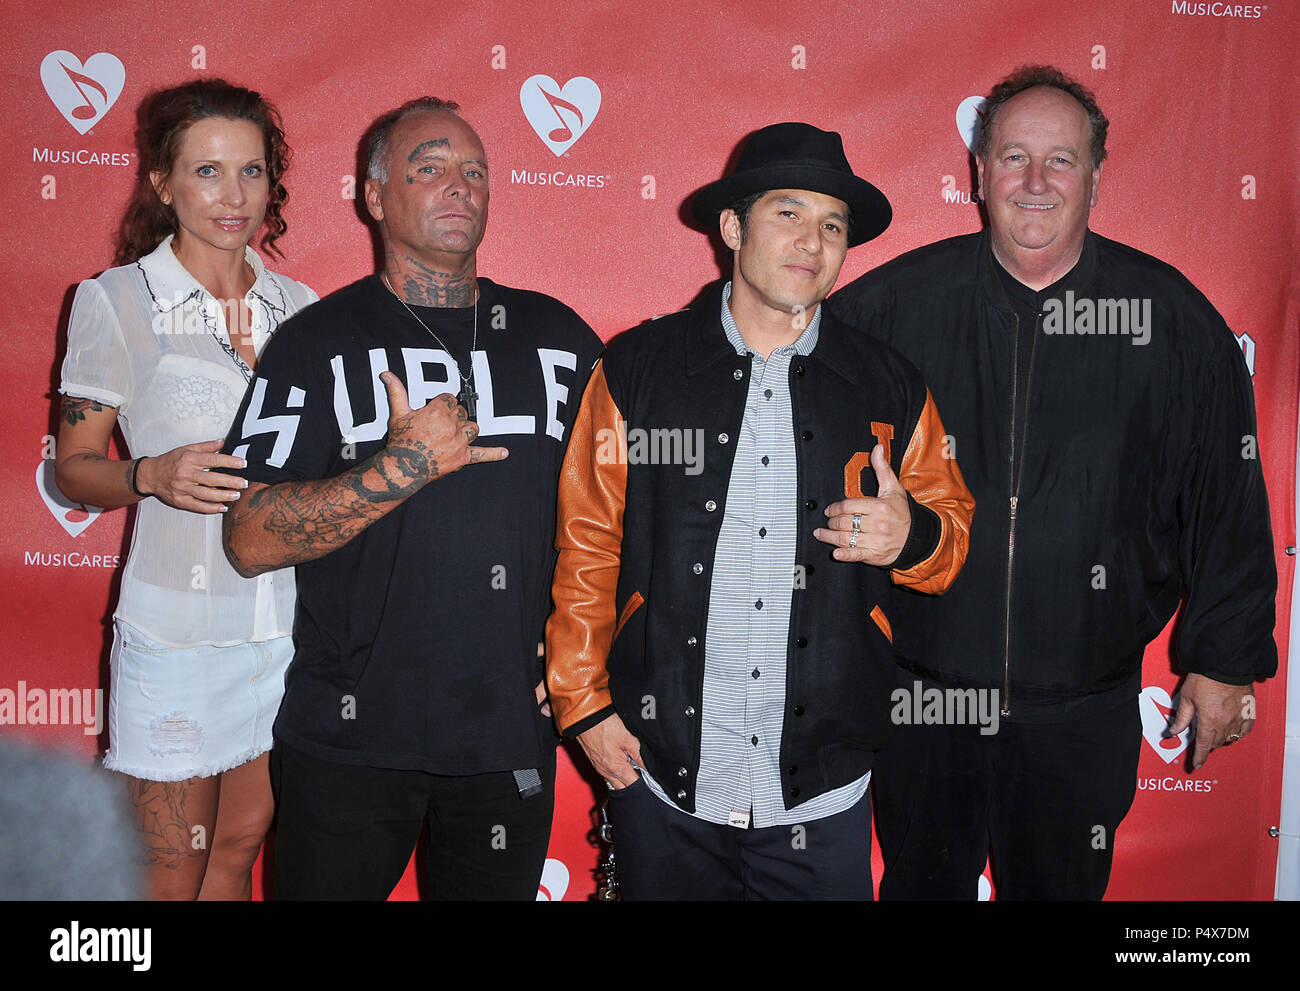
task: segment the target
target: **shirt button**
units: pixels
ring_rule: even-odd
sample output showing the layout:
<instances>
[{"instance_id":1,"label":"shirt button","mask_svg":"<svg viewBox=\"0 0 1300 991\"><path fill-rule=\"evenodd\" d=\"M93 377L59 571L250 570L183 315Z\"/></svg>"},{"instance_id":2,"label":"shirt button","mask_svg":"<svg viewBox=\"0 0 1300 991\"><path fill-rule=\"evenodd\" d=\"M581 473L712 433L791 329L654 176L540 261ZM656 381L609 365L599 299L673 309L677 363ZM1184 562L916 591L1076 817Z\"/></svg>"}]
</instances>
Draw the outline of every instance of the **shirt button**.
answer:
<instances>
[{"instance_id":1,"label":"shirt button","mask_svg":"<svg viewBox=\"0 0 1300 991\"><path fill-rule=\"evenodd\" d=\"M755 608L759 610L763 609L763 603L761 599L757 599L755 603Z\"/></svg>"},{"instance_id":2,"label":"shirt button","mask_svg":"<svg viewBox=\"0 0 1300 991\"><path fill-rule=\"evenodd\" d=\"M758 531L760 538L765 538L767 531L766 527L760 527L759 531Z\"/></svg>"},{"instance_id":3,"label":"shirt button","mask_svg":"<svg viewBox=\"0 0 1300 991\"><path fill-rule=\"evenodd\" d=\"M744 375L743 370L738 368L733 371L733 378L738 381L742 379Z\"/></svg>"},{"instance_id":4,"label":"shirt button","mask_svg":"<svg viewBox=\"0 0 1300 991\"><path fill-rule=\"evenodd\" d=\"M705 506L706 511L711 512L715 511L717 507L716 501L709 499L711 500L706 501Z\"/></svg>"},{"instance_id":5,"label":"shirt button","mask_svg":"<svg viewBox=\"0 0 1300 991\"><path fill-rule=\"evenodd\" d=\"M805 508L811 511L817 509L817 504L815 500L810 499L805 502Z\"/></svg>"},{"instance_id":6,"label":"shirt button","mask_svg":"<svg viewBox=\"0 0 1300 991\"><path fill-rule=\"evenodd\" d=\"M760 676L760 670L756 668L752 671L751 676L754 679L758 679Z\"/></svg>"},{"instance_id":7,"label":"shirt button","mask_svg":"<svg viewBox=\"0 0 1300 991\"><path fill-rule=\"evenodd\" d=\"M769 465L770 460L769 456L764 455L761 459L761 463L765 466Z\"/></svg>"},{"instance_id":8,"label":"shirt button","mask_svg":"<svg viewBox=\"0 0 1300 991\"><path fill-rule=\"evenodd\" d=\"M684 710L684 714L688 717L693 717L695 714L695 708L689 704Z\"/></svg>"},{"instance_id":9,"label":"shirt button","mask_svg":"<svg viewBox=\"0 0 1300 991\"><path fill-rule=\"evenodd\" d=\"M729 435L724 432L718 435L718 442L724 445L729 442Z\"/></svg>"},{"instance_id":10,"label":"shirt button","mask_svg":"<svg viewBox=\"0 0 1300 991\"><path fill-rule=\"evenodd\" d=\"M687 645L693 647L697 645L697 637L692 636L687 639Z\"/></svg>"},{"instance_id":11,"label":"shirt button","mask_svg":"<svg viewBox=\"0 0 1300 991\"><path fill-rule=\"evenodd\" d=\"M758 742L757 734L751 737L751 743L753 746L757 746Z\"/></svg>"},{"instance_id":12,"label":"shirt button","mask_svg":"<svg viewBox=\"0 0 1300 991\"><path fill-rule=\"evenodd\" d=\"M680 767L677 773L680 778L685 778L689 774L687 767Z\"/></svg>"},{"instance_id":13,"label":"shirt button","mask_svg":"<svg viewBox=\"0 0 1300 991\"><path fill-rule=\"evenodd\" d=\"M772 397L773 393L771 389L765 389L764 394L765 398L769 399Z\"/></svg>"},{"instance_id":14,"label":"shirt button","mask_svg":"<svg viewBox=\"0 0 1300 991\"><path fill-rule=\"evenodd\" d=\"M701 574L704 569L702 563L696 562L692 567L692 571L697 575Z\"/></svg>"}]
</instances>

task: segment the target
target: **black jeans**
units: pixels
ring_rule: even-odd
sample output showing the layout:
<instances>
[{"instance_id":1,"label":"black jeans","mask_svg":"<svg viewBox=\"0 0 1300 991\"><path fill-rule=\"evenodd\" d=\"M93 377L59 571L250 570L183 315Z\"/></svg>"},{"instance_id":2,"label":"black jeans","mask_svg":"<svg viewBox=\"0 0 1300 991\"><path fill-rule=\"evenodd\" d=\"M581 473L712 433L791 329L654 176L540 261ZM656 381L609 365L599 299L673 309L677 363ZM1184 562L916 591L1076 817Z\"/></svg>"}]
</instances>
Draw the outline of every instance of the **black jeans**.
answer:
<instances>
[{"instance_id":1,"label":"black jeans","mask_svg":"<svg viewBox=\"0 0 1300 991\"><path fill-rule=\"evenodd\" d=\"M548 846L554 805L555 758L540 770L543 792L521 800L511 771L459 776L348 765L315 759L276 740L272 751L271 771L277 806L274 876L276 899L382 900L388 897L404 872L427 814L429 824L427 854L427 895L432 900L535 900Z\"/></svg>"},{"instance_id":2,"label":"black jeans","mask_svg":"<svg viewBox=\"0 0 1300 991\"><path fill-rule=\"evenodd\" d=\"M978 725L906 725L876 758L873 777L877 832L885 865L880 899L973 899L990 850L998 900L1099 900L1104 895L1110 875L1116 830L1133 803L1142 735L1137 690L1112 705L1090 707L1086 716L1033 725L1002 720L996 734L981 735Z\"/></svg>"},{"instance_id":3,"label":"black jeans","mask_svg":"<svg viewBox=\"0 0 1300 991\"><path fill-rule=\"evenodd\" d=\"M610 792L608 811L620 884L626 900L871 900L874 894L870 860L871 838L871 806L869 793L846 812L796 825L743 829L708 822L666 804L641 780L627 788Z\"/></svg>"}]
</instances>

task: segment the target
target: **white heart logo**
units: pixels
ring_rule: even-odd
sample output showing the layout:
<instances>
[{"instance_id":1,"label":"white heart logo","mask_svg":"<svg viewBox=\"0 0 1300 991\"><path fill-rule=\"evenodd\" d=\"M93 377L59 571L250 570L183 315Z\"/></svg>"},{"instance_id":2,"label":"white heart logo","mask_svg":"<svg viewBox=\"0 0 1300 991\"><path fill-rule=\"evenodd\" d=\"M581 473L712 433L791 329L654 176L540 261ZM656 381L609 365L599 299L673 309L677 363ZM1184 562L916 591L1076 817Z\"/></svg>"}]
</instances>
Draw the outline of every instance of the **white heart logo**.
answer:
<instances>
[{"instance_id":1,"label":"white heart logo","mask_svg":"<svg viewBox=\"0 0 1300 991\"><path fill-rule=\"evenodd\" d=\"M1150 747L1168 764L1178 758L1188 746L1190 728L1172 737L1165 735L1170 721L1171 712L1177 709L1177 696L1172 701L1167 691L1157 686L1147 686L1139 695L1139 704L1143 735Z\"/></svg>"},{"instance_id":2,"label":"white heart logo","mask_svg":"<svg viewBox=\"0 0 1300 991\"><path fill-rule=\"evenodd\" d=\"M980 130L983 119L983 112L986 101L983 96L970 96L962 101L956 111L956 124L962 138L971 153L975 155L980 134Z\"/></svg>"},{"instance_id":3,"label":"white heart logo","mask_svg":"<svg viewBox=\"0 0 1300 991\"><path fill-rule=\"evenodd\" d=\"M568 870L563 862L553 859L547 859L544 865L536 901L561 901L569 885L570 875Z\"/></svg>"},{"instance_id":4,"label":"white heart logo","mask_svg":"<svg viewBox=\"0 0 1300 991\"><path fill-rule=\"evenodd\" d=\"M539 74L529 77L523 84L520 91L520 103L527 119L537 134L557 157L562 156L590 126L596 117L601 104L601 93L597 84L588 77L574 77L561 87L549 76Z\"/></svg>"},{"instance_id":5,"label":"white heart logo","mask_svg":"<svg viewBox=\"0 0 1300 991\"><path fill-rule=\"evenodd\" d=\"M84 136L112 108L122 91L125 80L125 70L121 61L111 53L101 52L91 56L84 64L70 52L59 50L47 54L41 64L40 75L47 94L56 107L78 132Z\"/></svg>"},{"instance_id":6,"label":"white heart logo","mask_svg":"<svg viewBox=\"0 0 1300 991\"><path fill-rule=\"evenodd\" d=\"M36 471L36 482L38 491L47 508L55 518L72 537L77 537L101 514L101 509L70 502L58 489L55 483L53 460L42 460Z\"/></svg>"}]
</instances>

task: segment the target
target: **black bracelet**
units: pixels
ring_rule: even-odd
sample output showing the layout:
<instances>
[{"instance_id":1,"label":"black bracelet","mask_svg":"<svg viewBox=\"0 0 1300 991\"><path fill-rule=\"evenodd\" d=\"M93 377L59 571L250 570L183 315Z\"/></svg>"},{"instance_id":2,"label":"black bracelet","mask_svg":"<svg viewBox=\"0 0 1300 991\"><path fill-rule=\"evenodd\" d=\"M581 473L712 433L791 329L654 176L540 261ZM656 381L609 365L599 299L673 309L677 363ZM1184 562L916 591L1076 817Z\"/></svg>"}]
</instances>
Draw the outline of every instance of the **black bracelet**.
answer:
<instances>
[{"instance_id":1,"label":"black bracelet","mask_svg":"<svg viewBox=\"0 0 1300 991\"><path fill-rule=\"evenodd\" d=\"M137 476L140 463L145 459L145 455L133 460L129 469L127 478L129 486L133 493L142 498L147 498L148 494L141 492L137 486Z\"/></svg>"}]
</instances>

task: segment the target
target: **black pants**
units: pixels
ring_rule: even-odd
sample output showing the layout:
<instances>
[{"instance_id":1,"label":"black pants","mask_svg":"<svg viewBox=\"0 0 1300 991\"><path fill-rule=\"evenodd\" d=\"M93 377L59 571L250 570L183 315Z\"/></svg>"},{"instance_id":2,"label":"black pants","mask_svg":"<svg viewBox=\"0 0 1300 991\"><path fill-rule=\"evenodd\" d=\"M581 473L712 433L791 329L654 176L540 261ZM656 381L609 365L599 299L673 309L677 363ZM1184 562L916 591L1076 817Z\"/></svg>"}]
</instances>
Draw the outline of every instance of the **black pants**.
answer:
<instances>
[{"instance_id":1,"label":"black pants","mask_svg":"<svg viewBox=\"0 0 1300 991\"><path fill-rule=\"evenodd\" d=\"M549 843L554 801L555 762L540 769L543 793L521 800L512 772L451 776L341 764L315 759L276 740L272 751L271 771L277 806L274 876L276 899L382 900L389 896L404 872L427 814L429 824L427 852L427 894L433 900L535 899Z\"/></svg>"},{"instance_id":2,"label":"black pants","mask_svg":"<svg viewBox=\"0 0 1300 991\"><path fill-rule=\"evenodd\" d=\"M707 822L668 805L640 781L627 788L610 792L608 810L619 879L626 900L871 900L873 896L870 858L871 832L869 794L846 812L797 825L744 829Z\"/></svg>"},{"instance_id":3,"label":"black pants","mask_svg":"<svg viewBox=\"0 0 1300 991\"><path fill-rule=\"evenodd\" d=\"M1136 691L1103 708L1092 707L1086 716L1037 725L1002 721L996 734L981 735L976 725L904 725L874 763L876 826L885 866L880 899L973 899L990 849L998 899L1101 900L1108 883L1117 828L1133 803L1142 732Z\"/></svg>"}]
</instances>

